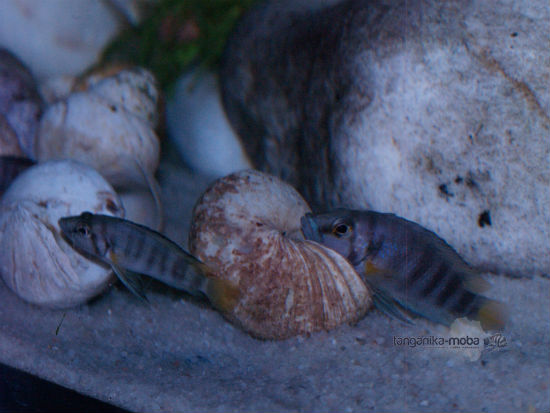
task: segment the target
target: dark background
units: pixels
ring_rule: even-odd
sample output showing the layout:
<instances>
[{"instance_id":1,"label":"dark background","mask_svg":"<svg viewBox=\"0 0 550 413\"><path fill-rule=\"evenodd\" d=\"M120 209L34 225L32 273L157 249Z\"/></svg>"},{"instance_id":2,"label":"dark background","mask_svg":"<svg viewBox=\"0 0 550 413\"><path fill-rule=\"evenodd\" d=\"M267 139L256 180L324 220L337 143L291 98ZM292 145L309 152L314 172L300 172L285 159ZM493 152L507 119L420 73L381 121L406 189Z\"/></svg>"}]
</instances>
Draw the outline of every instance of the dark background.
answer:
<instances>
[{"instance_id":1,"label":"dark background","mask_svg":"<svg viewBox=\"0 0 550 413\"><path fill-rule=\"evenodd\" d=\"M126 412L126 410L117 407L86 396L13 368L0 364L0 413L9 412L114 412Z\"/></svg>"}]
</instances>

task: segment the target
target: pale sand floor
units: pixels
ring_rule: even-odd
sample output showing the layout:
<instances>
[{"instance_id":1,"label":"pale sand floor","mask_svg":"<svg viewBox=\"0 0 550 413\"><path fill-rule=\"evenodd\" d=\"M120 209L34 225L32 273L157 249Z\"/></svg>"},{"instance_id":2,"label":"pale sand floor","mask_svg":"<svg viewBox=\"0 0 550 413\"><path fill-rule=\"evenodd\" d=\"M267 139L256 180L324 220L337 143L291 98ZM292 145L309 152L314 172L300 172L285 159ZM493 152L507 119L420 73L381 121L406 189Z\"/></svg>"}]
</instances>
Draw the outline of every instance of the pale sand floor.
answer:
<instances>
[{"instance_id":1,"label":"pale sand floor","mask_svg":"<svg viewBox=\"0 0 550 413\"><path fill-rule=\"evenodd\" d=\"M143 305L119 285L87 305L64 311L47 310L23 303L0 282L0 361L96 398L136 411L401 411L549 411L550 404L550 280L538 277L531 279L511 279L501 276L487 275L493 286L491 295L509 304L511 319L504 335L508 344L500 350L484 351L480 360L471 361L441 348L393 346L393 337L439 335L441 328L422 320L409 327L373 311L356 325L279 342L258 341L234 327L206 305L153 284L149 293L152 308ZM210 179L197 177L165 160L159 172L165 205L167 235L184 244L192 206Z\"/></svg>"}]
</instances>

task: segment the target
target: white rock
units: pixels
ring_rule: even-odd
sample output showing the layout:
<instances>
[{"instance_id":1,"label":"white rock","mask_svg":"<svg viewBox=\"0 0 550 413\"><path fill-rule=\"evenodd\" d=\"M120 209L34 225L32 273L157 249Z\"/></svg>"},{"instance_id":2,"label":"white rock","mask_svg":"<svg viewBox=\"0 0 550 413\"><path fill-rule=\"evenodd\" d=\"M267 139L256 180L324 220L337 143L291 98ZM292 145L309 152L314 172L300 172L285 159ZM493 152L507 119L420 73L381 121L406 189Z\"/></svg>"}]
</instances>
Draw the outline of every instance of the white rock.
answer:
<instances>
[{"instance_id":1,"label":"white rock","mask_svg":"<svg viewBox=\"0 0 550 413\"><path fill-rule=\"evenodd\" d=\"M106 2L83 0L49 0L45 1L27 0L1 0L0 5L0 45L12 51L29 66L34 75L41 78L66 74L77 75L97 60L103 48L120 29L121 23Z\"/></svg>"},{"instance_id":2,"label":"white rock","mask_svg":"<svg viewBox=\"0 0 550 413\"><path fill-rule=\"evenodd\" d=\"M40 164L29 169L16 178L4 195L0 203L0 272L7 285L24 300L35 304L59 308L69 307L80 304L103 291L112 279L111 270L88 260L71 248L62 237L57 221L64 216L78 215L85 211L123 217L124 211L117 195L109 184L93 169L85 165L72 161L54 161Z\"/></svg>"},{"instance_id":3,"label":"white rock","mask_svg":"<svg viewBox=\"0 0 550 413\"><path fill-rule=\"evenodd\" d=\"M448 343L443 348L454 357L460 359L465 359L471 361L477 361L481 356L484 346L484 339L491 335L484 331L479 321L473 321L466 318L459 318L453 322L444 336Z\"/></svg>"},{"instance_id":4,"label":"white rock","mask_svg":"<svg viewBox=\"0 0 550 413\"><path fill-rule=\"evenodd\" d=\"M191 72L181 77L177 83L173 95L167 104L166 113L166 123L170 139L174 142L179 153L186 164L196 171L218 177L243 169L251 167L239 140L231 128L221 104L217 79L213 74L202 72Z\"/></svg>"}]
</instances>

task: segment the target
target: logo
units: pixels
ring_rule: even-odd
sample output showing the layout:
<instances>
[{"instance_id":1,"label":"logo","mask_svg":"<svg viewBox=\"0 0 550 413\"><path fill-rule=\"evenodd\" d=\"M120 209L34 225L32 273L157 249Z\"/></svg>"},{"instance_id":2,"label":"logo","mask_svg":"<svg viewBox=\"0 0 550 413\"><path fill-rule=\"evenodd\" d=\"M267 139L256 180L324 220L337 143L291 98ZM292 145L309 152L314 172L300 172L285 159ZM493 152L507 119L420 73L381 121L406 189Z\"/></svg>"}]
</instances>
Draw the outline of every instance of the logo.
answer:
<instances>
[{"instance_id":1,"label":"logo","mask_svg":"<svg viewBox=\"0 0 550 413\"><path fill-rule=\"evenodd\" d=\"M498 349L500 349L507 346L507 341L505 337L500 333L496 333L496 334L484 339L484 346L487 351L492 351Z\"/></svg>"}]
</instances>

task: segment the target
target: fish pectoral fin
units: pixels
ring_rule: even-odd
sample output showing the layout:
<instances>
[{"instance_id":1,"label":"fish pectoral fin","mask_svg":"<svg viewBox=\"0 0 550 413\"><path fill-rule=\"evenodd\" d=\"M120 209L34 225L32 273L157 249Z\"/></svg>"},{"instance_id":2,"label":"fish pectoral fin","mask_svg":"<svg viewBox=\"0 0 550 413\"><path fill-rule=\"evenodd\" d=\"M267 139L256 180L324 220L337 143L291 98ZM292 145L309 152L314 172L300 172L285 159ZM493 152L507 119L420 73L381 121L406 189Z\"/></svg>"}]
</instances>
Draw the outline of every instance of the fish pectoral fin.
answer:
<instances>
[{"instance_id":1,"label":"fish pectoral fin","mask_svg":"<svg viewBox=\"0 0 550 413\"><path fill-rule=\"evenodd\" d=\"M364 264L364 271L365 275L364 279L372 291L373 304L374 304L376 308L391 318L395 318L406 324L415 324L408 315L407 308L403 305L389 293L384 289L379 286L382 285L386 285L393 277L392 273L377 266L368 259Z\"/></svg>"},{"instance_id":2,"label":"fish pectoral fin","mask_svg":"<svg viewBox=\"0 0 550 413\"><path fill-rule=\"evenodd\" d=\"M111 266L114 272L123 284L136 296L148 304L150 304L144 292L145 288L143 276L125 269L115 264L111 263Z\"/></svg>"},{"instance_id":3,"label":"fish pectoral fin","mask_svg":"<svg viewBox=\"0 0 550 413\"><path fill-rule=\"evenodd\" d=\"M391 318L394 318L406 324L414 324L414 323L408 313L407 309L400 304L398 300L394 299L391 295L384 290L380 288L370 285L373 292L373 303L377 309Z\"/></svg>"}]
</instances>

